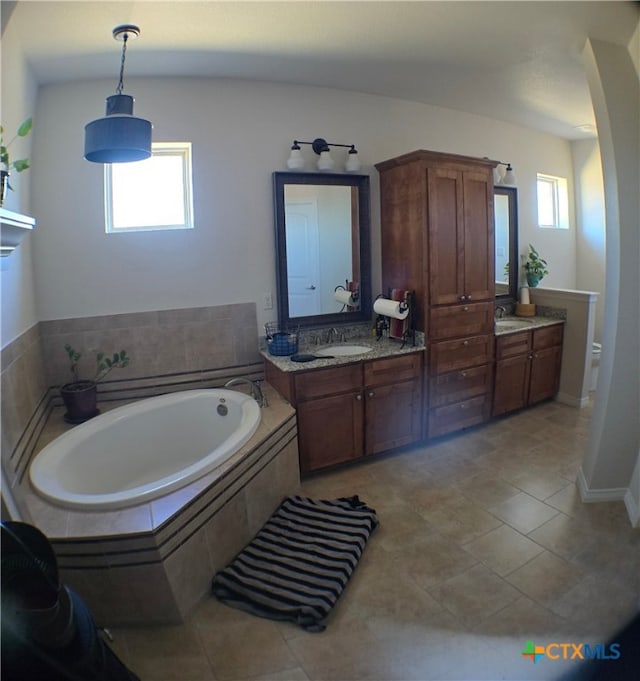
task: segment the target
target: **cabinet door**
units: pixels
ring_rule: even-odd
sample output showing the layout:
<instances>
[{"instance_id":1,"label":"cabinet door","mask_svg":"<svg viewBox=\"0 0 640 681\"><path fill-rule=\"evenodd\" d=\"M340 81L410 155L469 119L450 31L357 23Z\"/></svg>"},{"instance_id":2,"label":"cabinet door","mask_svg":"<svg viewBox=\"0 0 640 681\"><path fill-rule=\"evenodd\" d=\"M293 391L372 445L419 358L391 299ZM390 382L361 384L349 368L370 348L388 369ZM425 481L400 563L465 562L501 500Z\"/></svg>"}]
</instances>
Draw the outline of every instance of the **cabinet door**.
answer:
<instances>
[{"instance_id":1,"label":"cabinet door","mask_svg":"<svg viewBox=\"0 0 640 681\"><path fill-rule=\"evenodd\" d=\"M559 346L534 351L531 361L531 367L529 393L528 403L532 404L554 396L558 392L560 373L562 348Z\"/></svg>"},{"instance_id":2,"label":"cabinet door","mask_svg":"<svg viewBox=\"0 0 640 681\"><path fill-rule=\"evenodd\" d=\"M365 389L366 408L365 421L366 425L365 444L365 453L369 455L386 451L418 441L421 436L421 394L419 378L390 385L373 387Z\"/></svg>"},{"instance_id":3,"label":"cabinet door","mask_svg":"<svg viewBox=\"0 0 640 681\"><path fill-rule=\"evenodd\" d=\"M299 403L297 408L300 466L302 474L361 457L363 450L364 408L361 390L344 394L316 399Z\"/></svg>"},{"instance_id":4,"label":"cabinet door","mask_svg":"<svg viewBox=\"0 0 640 681\"><path fill-rule=\"evenodd\" d=\"M464 229L463 269L464 273L464 293L467 301L473 301L493 299L495 292L495 262L493 196L493 182L486 171L464 171L463 176Z\"/></svg>"},{"instance_id":5,"label":"cabinet door","mask_svg":"<svg viewBox=\"0 0 640 681\"><path fill-rule=\"evenodd\" d=\"M464 274L462 257L464 250L462 172L443 168L427 168L428 193L429 269L430 305L439 305L456 303L464 300Z\"/></svg>"},{"instance_id":6,"label":"cabinet door","mask_svg":"<svg viewBox=\"0 0 640 681\"><path fill-rule=\"evenodd\" d=\"M495 381L494 385L493 414L495 416L523 408L527 404L529 383L530 361L528 353L499 361L496 364Z\"/></svg>"}]
</instances>

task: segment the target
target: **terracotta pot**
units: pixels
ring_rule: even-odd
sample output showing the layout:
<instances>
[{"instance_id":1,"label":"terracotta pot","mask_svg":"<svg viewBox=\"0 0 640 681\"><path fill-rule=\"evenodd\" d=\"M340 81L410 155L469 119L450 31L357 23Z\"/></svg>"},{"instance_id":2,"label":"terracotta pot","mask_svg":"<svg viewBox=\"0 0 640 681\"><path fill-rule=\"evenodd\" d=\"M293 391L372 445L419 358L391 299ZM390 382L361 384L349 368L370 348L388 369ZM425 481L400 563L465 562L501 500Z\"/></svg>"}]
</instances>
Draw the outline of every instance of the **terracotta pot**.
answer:
<instances>
[{"instance_id":1,"label":"terracotta pot","mask_svg":"<svg viewBox=\"0 0 640 681\"><path fill-rule=\"evenodd\" d=\"M81 423L99 414L97 407L97 384L93 381L85 380L70 383L63 385L60 390L67 411L64 416L65 421L76 424Z\"/></svg>"}]
</instances>

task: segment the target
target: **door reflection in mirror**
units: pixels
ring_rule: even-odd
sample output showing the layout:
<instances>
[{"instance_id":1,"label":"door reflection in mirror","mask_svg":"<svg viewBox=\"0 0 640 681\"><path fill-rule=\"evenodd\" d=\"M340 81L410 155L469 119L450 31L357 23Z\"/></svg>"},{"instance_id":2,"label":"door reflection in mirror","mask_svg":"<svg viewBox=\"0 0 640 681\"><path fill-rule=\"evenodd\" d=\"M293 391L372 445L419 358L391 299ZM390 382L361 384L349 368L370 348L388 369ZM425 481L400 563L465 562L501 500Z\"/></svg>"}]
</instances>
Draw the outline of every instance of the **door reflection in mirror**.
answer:
<instances>
[{"instance_id":1,"label":"door reflection in mirror","mask_svg":"<svg viewBox=\"0 0 640 681\"><path fill-rule=\"evenodd\" d=\"M285 190L285 208L287 263L287 277L289 300L289 315L295 317L340 312L343 306L334 299L334 291L337 285L345 285L345 281L354 281L352 243L353 221L353 203L357 212L357 189L351 187L308 185L286 185Z\"/></svg>"},{"instance_id":2,"label":"door reflection in mirror","mask_svg":"<svg viewBox=\"0 0 640 681\"><path fill-rule=\"evenodd\" d=\"M369 319L371 303L370 282L370 249L369 176L332 173L278 173L274 174L274 200L276 224L277 274L278 290L278 317L280 322L305 326L346 322L353 323ZM347 291L354 294L346 303L336 291Z\"/></svg>"}]
</instances>

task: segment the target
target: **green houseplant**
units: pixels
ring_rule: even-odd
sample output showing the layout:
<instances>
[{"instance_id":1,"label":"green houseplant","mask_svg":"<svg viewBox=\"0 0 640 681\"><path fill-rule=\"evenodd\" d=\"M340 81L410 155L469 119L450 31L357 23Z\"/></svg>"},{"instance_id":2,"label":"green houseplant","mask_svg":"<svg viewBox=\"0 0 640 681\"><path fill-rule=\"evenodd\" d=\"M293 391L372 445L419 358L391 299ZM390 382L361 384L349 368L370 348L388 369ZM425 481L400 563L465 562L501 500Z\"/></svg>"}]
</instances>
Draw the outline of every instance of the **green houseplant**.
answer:
<instances>
[{"instance_id":1,"label":"green houseplant","mask_svg":"<svg viewBox=\"0 0 640 681\"><path fill-rule=\"evenodd\" d=\"M5 145L4 138L4 128L0 125L0 163L2 167L0 170L0 177L1 181L0 190L0 206L3 205L7 189L12 189L9 180L10 173L13 169L17 173L21 173L30 167L29 159L27 158L11 161L9 148L14 141L19 137L26 137L30 132L32 128L32 119L30 116L20 125L15 135Z\"/></svg>"},{"instance_id":2,"label":"green houseplant","mask_svg":"<svg viewBox=\"0 0 640 681\"><path fill-rule=\"evenodd\" d=\"M546 260L542 258L536 249L529 243L529 250L524 265L527 282L530 287L536 287L541 279L549 273L547 268L548 264Z\"/></svg>"},{"instance_id":3,"label":"green houseplant","mask_svg":"<svg viewBox=\"0 0 640 681\"><path fill-rule=\"evenodd\" d=\"M94 376L89 379L80 379L78 371L78 363L83 354L74 349L70 344L65 344L65 350L70 363L70 369L74 380L63 385L60 390L67 411L63 419L70 423L81 423L99 414L97 407L97 383L105 378L113 369L126 367L129 363L129 358L125 350L115 353L111 356L107 356L102 352L96 352L96 366Z\"/></svg>"}]
</instances>

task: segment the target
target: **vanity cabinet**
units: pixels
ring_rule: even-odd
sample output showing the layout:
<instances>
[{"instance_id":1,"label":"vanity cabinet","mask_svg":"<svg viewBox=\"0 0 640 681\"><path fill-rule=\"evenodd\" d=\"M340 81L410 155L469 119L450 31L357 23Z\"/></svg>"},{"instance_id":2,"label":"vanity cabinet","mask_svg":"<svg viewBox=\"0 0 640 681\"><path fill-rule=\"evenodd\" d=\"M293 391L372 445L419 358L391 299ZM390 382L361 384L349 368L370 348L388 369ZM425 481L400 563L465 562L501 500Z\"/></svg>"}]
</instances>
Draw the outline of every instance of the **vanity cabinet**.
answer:
<instances>
[{"instance_id":1,"label":"vanity cabinet","mask_svg":"<svg viewBox=\"0 0 640 681\"><path fill-rule=\"evenodd\" d=\"M417 330L424 331L428 346L426 418L426 436L434 437L483 422L490 417L493 382L495 267L493 195L493 161L463 156L426 151L416 151L375 165L380 173L382 280L384 288L414 289L416 303L415 318Z\"/></svg>"},{"instance_id":2,"label":"vanity cabinet","mask_svg":"<svg viewBox=\"0 0 640 681\"><path fill-rule=\"evenodd\" d=\"M326 467L383 452L418 441L421 437L422 391L423 360L421 351L402 355L324 368L292 372L282 372L269 361L265 363L266 380L282 393L297 410L300 469L303 475Z\"/></svg>"},{"instance_id":3,"label":"vanity cabinet","mask_svg":"<svg viewBox=\"0 0 640 681\"><path fill-rule=\"evenodd\" d=\"M301 474L361 457L363 453L364 425L364 404L362 392L362 370L359 364L299 372L293 375L294 403L297 411L300 466Z\"/></svg>"},{"instance_id":4,"label":"vanity cabinet","mask_svg":"<svg viewBox=\"0 0 640 681\"><path fill-rule=\"evenodd\" d=\"M491 412L491 407L493 356L493 334L482 334L473 336L460 335L456 338L444 341L429 343L429 392L427 426L427 433L429 437L439 436L481 423L489 419Z\"/></svg>"},{"instance_id":5,"label":"vanity cabinet","mask_svg":"<svg viewBox=\"0 0 640 681\"><path fill-rule=\"evenodd\" d=\"M496 337L496 351L495 382L492 414L496 416L517 410L555 396L559 386L563 337L563 325L560 324Z\"/></svg>"},{"instance_id":6,"label":"vanity cabinet","mask_svg":"<svg viewBox=\"0 0 640 681\"><path fill-rule=\"evenodd\" d=\"M400 357L366 361L363 365L364 375L365 421L365 455L377 454L416 442L421 438L422 392L422 353L413 353Z\"/></svg>"}]
</instances>

